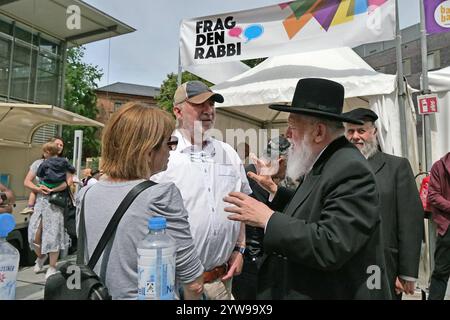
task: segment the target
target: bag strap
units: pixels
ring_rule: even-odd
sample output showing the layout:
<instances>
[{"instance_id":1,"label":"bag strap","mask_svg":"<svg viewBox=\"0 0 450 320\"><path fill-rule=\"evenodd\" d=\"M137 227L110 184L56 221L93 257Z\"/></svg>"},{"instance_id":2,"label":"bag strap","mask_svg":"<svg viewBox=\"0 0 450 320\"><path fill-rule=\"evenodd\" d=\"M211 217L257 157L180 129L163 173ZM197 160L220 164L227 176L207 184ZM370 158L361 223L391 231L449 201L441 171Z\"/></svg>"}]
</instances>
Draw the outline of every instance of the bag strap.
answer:
<instances>
[{"instance_id":1,"label":"bag strap","mask_svg":"<svg viewBox=\"0 0 450 320\"><path fill-rule=\"evenodd\" d=\"M138 195L150 187L156 184L154 181L146 180L133 187L131 190L122 201L108 224L95 249L88 263L88 267L92 269L94 268L110 239L116 230L121 219L129 207ZM84 260L85 235L86 231L85 227L84 210L84 204L87 191L86 192L82 204L80 216L80 241L81 247L78 253L77 259L77 263L83 264Z\"/></svg>"}]
</instances>

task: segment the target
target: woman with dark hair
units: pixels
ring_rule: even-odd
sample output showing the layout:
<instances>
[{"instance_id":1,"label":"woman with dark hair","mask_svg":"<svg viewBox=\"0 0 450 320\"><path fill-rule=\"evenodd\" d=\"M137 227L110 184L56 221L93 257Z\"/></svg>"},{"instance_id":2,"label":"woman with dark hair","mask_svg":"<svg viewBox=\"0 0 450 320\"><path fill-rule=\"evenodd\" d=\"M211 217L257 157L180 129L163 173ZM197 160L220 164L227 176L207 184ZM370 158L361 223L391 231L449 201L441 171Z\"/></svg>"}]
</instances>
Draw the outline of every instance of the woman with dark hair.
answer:
<instances>
[{"instance_id":1,"label":"woman with dark hair","mask_svg":"<svg viewBox=\"0 0 450 320\"><path fill-rule=\"evenodd\" d=\"M68 241L68 236L64 228L64 208L54 205L49 202L50 194L53 192L65 191L71 183L71 175L67 175L67 181L52 189L42 184L36 185L34 181L37 177L37 172L39 167L45 159L40 159L33 162L28 173L25 178L24 183L25 187L31 190L30 200L34 200L32 194L35 194L35 203L29 201L29 207L32 214L29 222L28 231L28 237L30 248L36 252L37 257L34 269L36 273L42 271L45 262L50 256L50 266L46 274L46 278L56 272L56 265L59 255L59 251L66 249ZM61 156L64 148L64 143L62 139L58 137L49 140L56 143L58 150L58 155Z\"/></svg>"},{"instance_id":2,"label":"woman with dark hair","mask_svg":"<svg viewBox=\"0 0 450 320\"><path fill-rule=\"evenodd\" d=\"M36 193L33 191L31 191L29 196L28 203L27 207L23 209L20 213L24 215L32 214L34 212L34 208L36 200ZM64 145L64 143L61 137L57 136L56 136L52 138L47 142L55 142L58 148L58 157L63 157ZM44 155L41 156L43 157L39 161L41 162L37 165L37 169L39 166L45 159ZM71 184L71 180L69 180L69 187Z\"/></svg>"}]
</instances>

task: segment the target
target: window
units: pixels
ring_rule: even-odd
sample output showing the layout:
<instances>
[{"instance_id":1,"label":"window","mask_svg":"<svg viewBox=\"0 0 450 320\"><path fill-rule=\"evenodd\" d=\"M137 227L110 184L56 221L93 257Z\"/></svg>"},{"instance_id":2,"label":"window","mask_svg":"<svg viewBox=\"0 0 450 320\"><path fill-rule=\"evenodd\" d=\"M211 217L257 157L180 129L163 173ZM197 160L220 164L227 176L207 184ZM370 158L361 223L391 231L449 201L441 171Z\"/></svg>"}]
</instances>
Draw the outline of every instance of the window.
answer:
<instances>
[{"instance_id":1,"label":"window","mask_svg":"<svg viewBox=\"0 0 450 320\"><path fill-rule=\"evenodd\" d=\"M41 51L47 51L56 54L58 54L58 45L55 43L42 37L41 36L39 46Z\"/></svg>"},{"instance_id":2,"label":"window","mask_svg":"<svg viewBox=\"0 0 450 320\"><path fill-rule=\"evenodd\" d=\"M13 64L12 73L11 96L17 99L27 101L32 100L32 91L34 88L31 83L33 62L36 51L30 46L24 46L21 44L15 43L14 48Z\"/></svg>"},{"instance_id":3,"label":"window","mask_svg":"<svg viewBox=\"0 0 450 320\"><path fill-rule=\"evenodd\" d=\"M404 76L408 76L411 75L411 59L406 59L404 60L403 61L403 72Z\"/></svg>"},{"instance_id":4,"label":"window","mask_svg":"<svg viewBox=\"0 0 450 320\"><path fill-rule=\"evenodd\" d=\"M33 135L32 140L33 143L37 143L39 144L48 142L52 137L56 136L57 132L57 128L56 125L51 124L49 125L45 125L40 127L35 131Z\"/></svg>"},{"instance_id":5,"label":"window","mask_svg":"<svg viewBox=\"0 0 450 320\"><path fill-rule=\"evenodd\" d=\"M41 51L38 57L37 85L36 102L56 105L58 96L58 82L59 60L57 56L48 52Z\"/></svg>"},{"instance_id":6,"label":"window","mask_svg":"<svg viewBox=\"0 0 450 320\"><path fill-rule=\"evenodd\" d=\"M0 95L3 96L7 96L8 90L9 68L10 53L12 42L11 40L8 40L4 38L0 37Z\"/></svg>"},{"instance_id":7,"label":"window","mask_svg":"<svg viewBox=\"0 0 450 320\"><path fill-rule=\"evenodd\" d=\"M115 101L114 106L114 112L118 111L122 105L124 103L120 101Z\"/></svg>"},{"instance_id":8,"label":"window","mask_svg":"<svg viewBox=\"0 0 450 320\"><path fill-rule=\"evenodd\" d=\"M5 97L20 101L50 104L57 104L60 90L59 85L59 78L61 71L61 61L60 42L56 39L44 34L39 34L34 30L24 26L19 22L14 23L7 18L2 16L0 19L0 97ZM11 52L13 52L12 63L12 68L10 68L10 58ZM11 83L7 82L11 76Z\"/></svg>"},{"instance_id":9,"label":"window","mask_svg":"<svg viewBox=\"0 0 450 320\"><path fill-rule=\"evenodd\" d=\"M428 70L440 69L440 51L438 50L439 51L435 51L428 54L427 57Z\"/></svg>"}]
</instances>

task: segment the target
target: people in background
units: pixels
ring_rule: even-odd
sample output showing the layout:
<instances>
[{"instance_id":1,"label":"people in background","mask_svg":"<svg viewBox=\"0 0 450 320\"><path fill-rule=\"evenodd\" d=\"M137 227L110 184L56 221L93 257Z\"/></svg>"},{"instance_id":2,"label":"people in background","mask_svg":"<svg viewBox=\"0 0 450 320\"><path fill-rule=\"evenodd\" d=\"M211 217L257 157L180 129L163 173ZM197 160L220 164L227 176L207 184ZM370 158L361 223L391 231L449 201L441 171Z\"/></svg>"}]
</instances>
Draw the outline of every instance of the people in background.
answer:
<instances>
[{"instance_id":1,"label":"people in background","mask_svg":"<svg viewBox=\"0 0 450 320\"><path fill-rule=\"evenodd\" d=\"M15 196L13 192L4 185L0 183L0 193L3 193L4 197L0 197L0 213L12 213L13 207L15 203Z\"/></svg>"},{"instance_id":2,"label":"people in background","mask_svg":"<svg viewBox=\"0 0 450 320\"><path fill-rule=\"evenodd\" d=\"M257 275L259 267L262 262L264 251L263 243L264 235L264 231L262 228L246 225L246 249L244 255L244 263L242 273L234 278L233 283L233 295L238 300L255 300L257 291ZM268 166L274 167L271 176L272 180L280 186L288 186L291 182L287 180L286 173L286 169L290 144L287 138L282 136L271 139L268 143L266 149L264 150L262 159L255 159L256 164L247 165L245 169L248 175L260 173L258 165L261 160ZM269 204L269 193L251 178L249 181L252 192L251 197L266 204Z\"/></svg>"},{"instance_id":3,"label":"people in background","mask_svg":"<svg viewBox=\"0 0 450 320\"><path fill-rule=\"evenodd\" d=\"M450 273L450 234L449 230L450 220L450 151L439 160L433 164L430 174L430 181L428 195L428 203L433 215L433 219L437 226L437 236L436 247L434 255L435 259L435 264L431 279L429 291L429 300L443 300L447 289L447 285Z\"/></svg>"},{"instance_id":4,"label":"people in background","mask_svg":"<svg viewBox=\"0 0 450 320\"><path fill-rule=\"evenodd\" d=\"M420 257L424 226L423 222L424 214L414 176L409 161L405 158L393 156L380 151L377 136L377 128L375 123L378 118L377 114L370 109L358 108L343 114L350 118L362 121L361 125L349 123L345 123L346 138L357 147L368 161L375 176L380 197L380 212L382 219L383 238L387 272L392 297L401 300L402 293L415 294L415 284L418 278Z\"/></svg>"},{"instance_id":5,"label":"people in background","mask_svg":"<svg viewBox=\"0 0 450 320\"><path fill-rule=\"evenodd\" d=\"M60 250L65 250L69 244L68 235L65 230L64 221L64 208L60 207L49 202L51 192L58 192L66 190L71 184L72 179L70 174L66 174L66 181L51 189L37 179L37 184L33 183L37 177L38 169L45 159L39 159L32 163L29 171L24 180L24 186L37 195L33 212L30 219L28 227L28 239L31 249L35 251L37 257L33 271L37 273L43 270L45 261L49 258L49 267L46 273L46 278L55 273ZM54 141L61 156L63 149L63 141L58 138L53 140Z\"/></svg>"}]
</instances>

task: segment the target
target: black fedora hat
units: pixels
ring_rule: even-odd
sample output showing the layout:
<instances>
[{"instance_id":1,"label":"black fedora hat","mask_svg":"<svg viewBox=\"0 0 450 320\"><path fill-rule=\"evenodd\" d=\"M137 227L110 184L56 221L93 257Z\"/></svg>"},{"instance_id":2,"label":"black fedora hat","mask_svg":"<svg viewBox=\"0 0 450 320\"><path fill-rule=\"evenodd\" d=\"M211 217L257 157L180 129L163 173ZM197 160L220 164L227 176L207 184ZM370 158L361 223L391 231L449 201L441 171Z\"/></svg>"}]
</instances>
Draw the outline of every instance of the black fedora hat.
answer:
<instances>
[{"instance_id":1,"label":"black fedora hat","mask_svg":"<svg viewBox=\"0 0 450 320\"><path fill-rule=\"evenodd\" d=\"M287 112L303 114L326 119L358 124L363 124L362 121L353 119L342 115L342 112L344 100L344 87L340 84L331 80L316 78L305 78L298 81L291 105L270 105L269 108L275 110Z\"/></svg>"}]
</instances>

